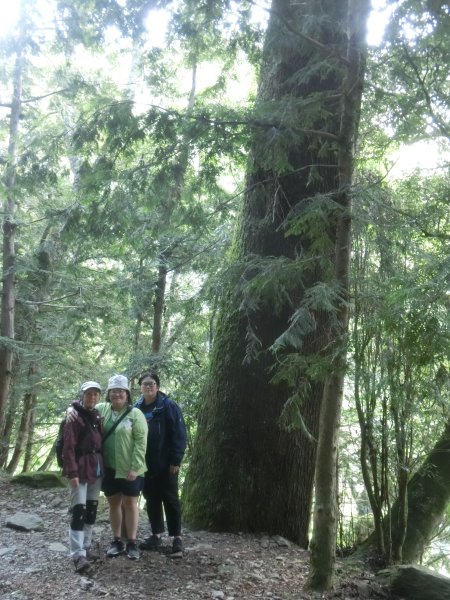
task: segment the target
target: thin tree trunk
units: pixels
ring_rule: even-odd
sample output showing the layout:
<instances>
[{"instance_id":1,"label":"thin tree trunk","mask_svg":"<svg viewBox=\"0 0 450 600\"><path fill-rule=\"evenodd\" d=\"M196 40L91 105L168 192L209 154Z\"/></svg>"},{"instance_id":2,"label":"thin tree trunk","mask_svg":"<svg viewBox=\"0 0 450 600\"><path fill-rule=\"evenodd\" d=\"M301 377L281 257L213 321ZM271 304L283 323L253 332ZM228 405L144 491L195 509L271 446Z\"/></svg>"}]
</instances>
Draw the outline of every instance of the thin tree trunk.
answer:
<instances>
[{"instance_id":1,"label":"thin tree trunk","mask_svg":"<svg viewBox=\"0 0 450 600\"><path fill-rule=\"evenodd\" d=\"M406 535L402 548L402 559L404 563L418 562L432 537L441 518L450 501L450 423L448 423L443 434L420 468L408 483L408 499ZM394 538L397 519L392 518L393 536ZM393 517L398 513L398 506L396 503L392 509Z\"/></svg>"},{"instance_id":2,"label":"thin tree trunk","mask_svg":"<svg viewBox=\"0 0 450 600\"><path fill-rule=\"evenodd\" d=\"M55 440L43 463L39 466L37 470L40 471L44 471L49 470L49 469L56 460L56 455L55 450L56 440Z\"/></svg>"},{"instance_id":3,"label":"thin tree trunk","mask_svg":"<svg viewBox=\"0 0 450 600\"><path fill-rule=\"evenodd\" d=\"M331 349L335 357L331 363L332 371L325 384L321 408L315 476L315 500L313 537L311 543L311 558L308 585L314 589L329 589L333 586L337 524L337 449L346 362L346 340L348 323L349 272L351 245L351 189L353 174L354 156L359 120L365 68L366 42L366 23L370 8L369 1L355 0L348 3L348 44L347 51L348 67L344 85L339 154L339 192L337 198L340 208L336 240L334 280L339 290L340 306L336 316L336 322L330 332Z\"/></svg>"},{"instance_id":4,"label":"thin tree trunk","mask_svg":"<svg viewBox=\"0 0 450 600\"><path fill-rule=\"evenodd\" d=\"M175 246L171 244L162 251L158 257L158 274L155 288L153 305L154 309L153 318L152 341L152 353L155 357L160 353L162 344L162 335L164 319L165 296L170 257ZM162 211L161 220L165 225L169 224L173 213L180 200L184 184L189 158L189 141L185 138L182 142L180 153L176 164L172 166L172 171L170 184L166 200L162 204ZM197 66L195 61L192 70L192 75L191 86L186 113L186 118L191 114L195 103L196 88Z\"/></svg>"},{"instance_id":5,"label":"thin tree trunk","mask_svg":"<svg viewBox=\"0 0 450 600\"><path fill-rule=\"evenodd\" d=\"M34 404L30 413L29 429L29 433L25 449L23 465L23 472L29 472L33 454L33 443L35 427L36 418L35 417L35 408L36 404ZM34 403L37 400L36 395L32 395L34 396Z\"/></svg>"},{"instance_id":6,"label":"thin tree trunk","mask_svg":"<svg viewBox=\"0 0 450 600\"><path fill-rule=\"evenodd\" d=\"M152 352L155 356L160 353L162 336L162 329L164 309L167 272L168 272L164 257L162 256L159 261L158 275L153 306L154 306L153 321L152 344Z\"/></svg>"},{"instance_id":7,"label":"thin tree trunk","mask_svg":"<svg viewBox=\"0 0 450 600\"><path fill-rule=\"evenodd\" d=\"M178 276L177 271L173 270L169 279L169 289L166 288L165 294L168 299L166 302L165 313L165 318L164 318L161 336L164 341L164 350L166 351L170 349L174 342L173 335L170 308L175 301L177 289Z\"/></svg>"},{"instance_id":8,"label":"thin tree trunk","mask_svg":"<svg viewBox=\"0 0 450 600\"><path fill-rule=\"evenodd\" d=\"M34 422L34 410L37 400L36 394L32 391L25 393L22 399L22 409L21 418L16 437L16 442L13 454L9 463L6 469L8 473L13 474L16 470L25 447L28 446L28 442L31 438ZM27 389L32 390L33 386L33 379L37 372L36 363L32 362L29 367L28 372ZM44 239L41 238L41 246L46 236L44 233Z\"/></svg>"},{"instance_id":9,"label":"thin tree trunk","mask_svg":"<svg viewBox=\"0 0 450 600\"><path fill-rule=\"evenodd\" d=\"M16 225L15 221L16 205L15 189L17 140L18 135L22 98L23 57L22 38L18 42L13 83L13 93L9 129L9 140L7 158L8 163L6 171L5 184L7 197L3 209L4 214L3 221L2 279L1 311L0 322L0 334L4 339L13 341L15 336L15 235ZM13 349L12 344L5 341L0 345L0 435L4 430L4 421L12 377L13 355Z\"/></svg>"},{"instance_id":10,"label":"thin tree trunk","mask_svg":"<svg viewBox=\"0 0 450 600\"><path fill-rule=\"evenodd\" d=\"M13 397L9 399L2 437L0 443L0 469L4 468L8 460L10 449L12 446L12 442L11 440L13 432L16 412L18 408L17 405L17 399Z\"/></svg>"},{"instance_id":11,"label":"thin tree trunk","mask_svg":"<svg viewBox=\"0 0 450 600\"><path fill-rule=\"evenodd\" d=\"M402 557L403 563L415 563L419 561L424 551L432 538L441 519L450 502L450 434L450 422L448 422L442 435L417 471L410 480L408 484L408 499L406 536L402 548ZM398 515L401 508L398 503L394 503L390 514L386 516L384 524L385 528L392 528L392 539L399 535L398 529ZM375 537L373 533L355 552L355 556L360 557L372 552L372 548L375 542Z\"/></svg>"},{"instance_id":12,"label":"thin tree trunk","mask_svg":"<svg viewBox=\"0 0 450 600\"><path fill-rule=\"evenodd\" d=\"M23 410L18 432L16 438L16 442L13 454L9 463L6 469L6 473L13 474L16 470L24 448L28 439L30 430L31 416L32 409L35 402L34 394L30 393L25 393L23 400Z\"/></svg>"}]
</instances>

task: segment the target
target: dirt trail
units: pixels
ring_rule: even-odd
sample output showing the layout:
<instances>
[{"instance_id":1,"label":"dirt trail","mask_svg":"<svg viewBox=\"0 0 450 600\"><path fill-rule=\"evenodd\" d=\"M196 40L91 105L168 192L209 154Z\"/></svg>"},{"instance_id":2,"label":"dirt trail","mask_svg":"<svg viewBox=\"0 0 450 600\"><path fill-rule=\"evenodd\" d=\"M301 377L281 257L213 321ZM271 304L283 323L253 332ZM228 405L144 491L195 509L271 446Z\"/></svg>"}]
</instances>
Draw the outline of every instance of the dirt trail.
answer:
<instances>
[{"instance_id":1,"label":"dirt trail","mask_svg":"<svg viewBox=\"0 0 450 600\"><path fill-rule=\"evenodd\" d=\"M63 490L37 490L11 484L7 476L0 476L0 598L7 600L25 600L48 599L88 600L101 597L124 598L143 598L179 600L209 599L238 600L262 598L269 600L299 600L317 598L331 598L376 600L389 598L373 583L371 575L362 573L356 578L344 581L341 588L327 594L312 594L302 590L308 570L308 552L278 537L223 534L183 530L185 556L181 559L171 559L167 554L170 542L166 538L162 552L142 552L140 561L130 561L125 555L109 560L103 554L111 539L106 510L101 511L95 530L95 539L102 558L95 564L91 576L81 576L75 573L67 549L67 492ZM14 530L5 526L5 522L17 512L34 513L41 517L44 523L44 532L27 532ZM149 534L146 518L142 516L139 534L141 540Z\"/></svg>"}]
</instances>

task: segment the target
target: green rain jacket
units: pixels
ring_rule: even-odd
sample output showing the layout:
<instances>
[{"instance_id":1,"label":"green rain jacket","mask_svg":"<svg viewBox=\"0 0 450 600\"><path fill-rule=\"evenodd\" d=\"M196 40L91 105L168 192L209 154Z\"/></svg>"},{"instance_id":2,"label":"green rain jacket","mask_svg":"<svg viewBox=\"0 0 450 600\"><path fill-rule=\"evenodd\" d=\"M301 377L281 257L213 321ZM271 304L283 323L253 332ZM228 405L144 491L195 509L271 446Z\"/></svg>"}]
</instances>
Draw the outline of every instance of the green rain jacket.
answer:
<instances>
[{"instance_id":1,"label":"green rain jacket","mask_svg":"<svg viewBox=\"0 0 450 600\"><path fill-rule=\"evenodd\" d=\"M103 447L103 453L105 466L116 470L116 478L126 478L130 470L142 476L147 470L145 455L146 451L148 428L146 420L143 414L140 410L133 408L121 421L114 431L107 439ZM104 432L106 434L114 422L112 409L110 402L103 402L95 405L102 419ZM128 406L127 404L122 412L127 410Z\"/></svg>"}]
</instances>

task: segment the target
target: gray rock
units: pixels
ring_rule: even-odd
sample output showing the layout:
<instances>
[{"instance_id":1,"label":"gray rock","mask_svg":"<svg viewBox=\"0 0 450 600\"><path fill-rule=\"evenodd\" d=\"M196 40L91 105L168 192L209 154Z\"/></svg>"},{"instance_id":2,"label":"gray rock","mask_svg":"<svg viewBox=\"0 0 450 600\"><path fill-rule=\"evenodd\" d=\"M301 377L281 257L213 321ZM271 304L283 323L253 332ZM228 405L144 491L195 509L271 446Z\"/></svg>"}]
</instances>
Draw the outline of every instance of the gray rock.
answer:
<instances>
[{"instance_id":1,"label":"gray rock","mask_svg":"<svg viewBox=\"0 0 450 600\"><path fill-rule=\"evenodd\" d=\"M49 507L51 508L55 508L59 506L64 502L64 503L68 502L63 498L59 496L56 496L50 500L49 503Z\"/></svg>"},{"instance_id":2,"label":"gray rock","mask_svg":"<svg viewBox=\"0 0 450 600\"><path fill-rule=\"evenodd\" d=\"M214 547L210 544L204 543L198 543L198 544L191 546L185 548L186 551L199 551L210 550Z\"/></svg>"},{"instance_id":3,"label":"gray rock","mask_svg":"<svg viewBox=\"0 0 450 600\"><path fill-rule=\"evenodd\" d=\"M358 592L360 598L368 598L366 599L372 598L373 593L373 589L370 583L368 582L360 581L362 582L357 582L356 585Z\"/></svg>"},{"instance_id":4,"label":"gray rock","mask_svg":"<svg viewBox=\"0 0 450 600\"><path fill-rule=\"evenodd\" d=\"M259 583L266 584L268 581L268 579L262 575L263 574L257 572L253 572L248 575L249 579L250 579Z\"/></svg>"},{"instance_id":5,"label":"gray rock","mask_svg":"<svg viewBox=\"0 0 450 600\"><path fill-rule=\"evenodd\" d=\"M85 591L89 590L90 589L94 586L94 582L86 577L81 577L80 580L80 588Z\"/></svg>"},{"instance_id":6,"label":"gray rock","mask_svg":"<svg viewBox=\"0 0 450 600\"><path fill-rule=\"evenodd\" d=\"M54 542L49 545L48 548L50 551L60 553L67 553L68 551L67 547L63 544L58 542Z\"/></svg>"},{"instance_id":7,"label":"gray rock","mask_svg":"<svg viewBox=\"0 0 450 600\"><path fill-rule=\"evenodd\" d=\"M38 515L20 512L18 512L8 519L6 521L5 525L9 528L17 530L26 531L44 531L44 522Z\"/></svg>"},{"instance_id":8,"label":"gray rock","mask_svg":"<svg viewBox=\"0 0 450 600\"><path fill-rule=\"evenodd\" d=\"M281 536L274 536L273 539L275 543L279 546L288 547L291 545L290 542Z\"/></svg>"},{"instance_id":9,"label":"gray rock","mask_svg":"<svg viewBox=\"0 0 450 600\"><path fill-rule=\"evenodd\" d=\"M221 575L233 577L237 576L239 574L239 570L235 565L231 564L220 564L218 568L218 574Z\"/></svg>"}]
</instances>

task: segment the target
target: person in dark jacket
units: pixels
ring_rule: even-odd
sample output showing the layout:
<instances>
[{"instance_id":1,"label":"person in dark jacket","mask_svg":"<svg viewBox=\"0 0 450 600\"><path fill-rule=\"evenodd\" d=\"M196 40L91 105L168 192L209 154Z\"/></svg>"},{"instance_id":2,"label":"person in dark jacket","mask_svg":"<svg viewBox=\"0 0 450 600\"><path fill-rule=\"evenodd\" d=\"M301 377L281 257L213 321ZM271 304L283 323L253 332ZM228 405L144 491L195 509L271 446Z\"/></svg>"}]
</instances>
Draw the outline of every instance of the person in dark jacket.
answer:
<instances>
[{"instance_id":1,"label":"person in dark jacket","mask_svg":"<svg viewBox=\"0 0 450 600\"><path fill-rule=\"evenodd\" d=\"M142 550L157 550L161 545L161 535L164 531L164 523L163 506L166 519L169 536L173 537L171 557L182 557L183 549L181 534L181 512L178 491L178 476L180 467L186 447L186 430L184 420L179 406L167 396L159 390L160 382L158 375L151 372L144 372L139 379L142 394L135 406L141 410L146 418L148 426L148 436L146 456L147 470L144 480L143 494L146 501L147 513L151 528L152 535L139 545Z\"/></svg>"},{"instance_id":2,"label":"person in dark jacket","mask_svg":"<svg viewBox=\"0 0 450 600\"><path fill-rule=\"evenodd\" d=\"M71 521L69 531L69 538L70 554L74 562L76 572L81 573L89 571L91 567L91 561L99 558L91 549L93 528L96 518L98 502L103 472L103 460L101 452L102 444L102 429L100 416L95 407L100 398L101 388L96 381L86 381L81 386L81 399L71 404L74 411L74 418L66 420L64 428L63 461L63 473L69 480Z\"/></svg>"}]
</instances>

